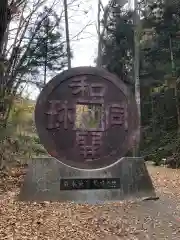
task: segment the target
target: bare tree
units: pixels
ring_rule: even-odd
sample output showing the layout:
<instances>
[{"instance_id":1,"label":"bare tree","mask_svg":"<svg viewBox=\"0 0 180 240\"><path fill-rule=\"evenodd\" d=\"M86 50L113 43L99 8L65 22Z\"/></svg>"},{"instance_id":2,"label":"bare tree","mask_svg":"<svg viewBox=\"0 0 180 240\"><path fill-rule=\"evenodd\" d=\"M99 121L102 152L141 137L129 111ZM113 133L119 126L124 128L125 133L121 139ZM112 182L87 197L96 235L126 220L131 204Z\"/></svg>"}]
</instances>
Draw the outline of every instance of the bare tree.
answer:
<instances>
[{"instance_id":1,"label":"bare tree","mask_svg":"<svg viewBox=\"0 0 180 240\"><path fill-rule=\"evenodd\" d=\"M10 93L14 92L15 93L21 84L21 83L25 84L25 80L23 76L23 72L20 73L19 70L25 61L26 61L28 52L31 44L35 36L35 34L31 36L28 35L28 33L36 24L36 29L35 29L34 33L40 29L44 19L46 19L47 15L54 9L55 9L57 5L59 10L59 0L54 0L49 8L49 12L47 12L37 26L36 23L38 19L38 13L42 7L46 4L47 0L21 0L21 5L18 17L15 19L11 19L10 25L7 32L6 40L3 45L3 54L7 61L6 69L4 75L5 83L3 87ZM73 0L67 4L66 8L60 5L60 12L57 13L58 21L64 21L68 22L68 15L66 15L66 9L73 7L78 0ZM71 62L70 41L74 41L80 37L83 32L91 23L90 22L82 28L79 32L67 40L64 42L69 42L68 53L68 58L69 67L71 67ZM26 78L26 81L30 84L34 83L36 87L38 83L39 84L36 78L36 82L32 81L28 78ZM67 28L65 29L69 32ZM20 2L20 0L15 0L18 1ZM70 34L66 34L67 36Z\"/></svg>"},{"instance_id":2,"label":"bare tree","mask_svg":"<svg viewBox=\"0 0 180 240\"><path fill-rule=\"evenodd\" d=\"M1 127L6 126L6 122L8 117L9 109L11 105L12 99L17 89L17 83L16 79L17 75L17 70L16 72L17 67L25 56L25 49L23 53L21 47L25 40L24 39L31 21L33 15L38 8L42 5L43 1L39 0L30 8L30 4L28 5L28 0L21 0L11 1L9 5L7 5L8 3L3 0L4 6L0 5L3 12L3 8L5 12L3 16L4 24L1 21L1 32L0 53L3 58L1 61L3 65L1 69L0 80L1 89L0 102ZM20 12L19 22L16 18L13 22L13 18L18 15L17 14L19 10ZM11 24L18 26L14 28L14 31L11 31ZM26 10L26 13L23 12Z\"/></svg>"},{"instance_id":3,"label":"bare tree","mask_svg":"<svg viewBox=\"0 0 180 240\"><path fill-rule=\"evenodd\" d=\"M5 75L5 63L7 63L7 61L5 61L5 57L4 50L2 50L6 48L8 40L8 27L11 20L17 12L18 8L20 8L23 3L26 0L13 0L9 2L5 0L2 0L0 3L0 14L1 18L0 25L0 64L1 68L0 69L0 126L4 126L4 121L6 118L7 101L6 96L6 83L7 83Z\"/></svg>"}]
</instances>

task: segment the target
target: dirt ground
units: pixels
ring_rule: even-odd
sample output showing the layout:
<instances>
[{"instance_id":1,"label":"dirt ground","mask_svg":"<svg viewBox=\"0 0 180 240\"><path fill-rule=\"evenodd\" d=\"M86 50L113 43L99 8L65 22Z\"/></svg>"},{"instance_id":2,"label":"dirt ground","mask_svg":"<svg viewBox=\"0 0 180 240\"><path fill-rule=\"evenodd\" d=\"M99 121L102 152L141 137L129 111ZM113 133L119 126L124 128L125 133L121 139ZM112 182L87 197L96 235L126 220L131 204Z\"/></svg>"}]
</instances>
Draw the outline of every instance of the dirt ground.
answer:
<instances>
[{"instance_id":1,"label":"dirt ground","mask_svg":"<svg viewBox=\"0 0 180 240\"><path fill-rule=\"evenodd\" d=\"M39 204L35 203L24 203L16 201L16 197L19 192L19 178L11 176L7 178L0 184L0 239L17 240L27 239L28 240L74 240L89 240L96 239L111 240L128 239L126 240L137 239L161 240L169 239L171 240L180 239L180 202L179 198L180 192L180 170L175 170L159 167L147 166L158 195L160 196L160 200L156 201L138 202L126 202L112 203L101 205L93 205L66 203L56 203L44 202Z\"/></svg>"}]
</instances>

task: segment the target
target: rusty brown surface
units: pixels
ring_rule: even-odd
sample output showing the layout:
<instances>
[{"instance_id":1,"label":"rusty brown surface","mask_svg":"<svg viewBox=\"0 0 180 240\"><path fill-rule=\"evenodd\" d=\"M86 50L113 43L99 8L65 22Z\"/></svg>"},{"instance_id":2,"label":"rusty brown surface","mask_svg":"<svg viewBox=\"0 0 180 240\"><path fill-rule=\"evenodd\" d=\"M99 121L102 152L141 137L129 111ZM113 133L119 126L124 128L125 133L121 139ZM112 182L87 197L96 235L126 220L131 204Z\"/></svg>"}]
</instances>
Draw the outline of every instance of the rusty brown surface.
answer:
<instances>
[{"instance_id":1,"label":"rusty brown surface","mask_svg":"<svg viewBox=\"0 0 180 240\"><path fill-rule=\"evenodd\" d=\"M50 154L66 165L82 169L96 169L108 166L114 163L119 159L124 156L131 147L135 140L138 141L139 137L137 133L138 125L138 118L136 105L133 97L125 84L115 76L104 70L91 67L78 67L62 73L53 78L45 87L40 94L36 104L35 115L35 120L38 134L42 143ZM77 128L75 124L76 114L76 104L95 105L100 105L102 109L101 119L99 125L95 128L89 128L83 129Z\"/></svg>"}]
</instances>

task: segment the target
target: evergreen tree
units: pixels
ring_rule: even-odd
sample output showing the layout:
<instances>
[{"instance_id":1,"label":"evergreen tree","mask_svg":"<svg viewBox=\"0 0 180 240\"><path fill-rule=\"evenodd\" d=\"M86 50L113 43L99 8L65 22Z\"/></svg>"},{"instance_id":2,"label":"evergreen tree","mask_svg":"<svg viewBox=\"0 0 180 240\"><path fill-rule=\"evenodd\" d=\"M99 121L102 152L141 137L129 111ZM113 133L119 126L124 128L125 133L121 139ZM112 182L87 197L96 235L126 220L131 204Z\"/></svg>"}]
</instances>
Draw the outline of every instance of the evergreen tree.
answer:
<instances>
[{"instance_id":1,"label":"evergreen tree","mask_svg":"<svg viewBox=\"0 0 180 240\"><path fill-rule=\"evenodd\" d=\"M180 1L176 1L170 2L157 0L156 2L150 0L144 7L142 13L143 17L141 19L140 64L141 101L142 117L141 116L143 136L142 143L142 150L149 152L157 150L155 156L158 160L163 157L166 157L166 151L163 150L163 156L158 157L159 152L158 148L168 149L173 135L174 147L171 152L176 150L178 140L179 136L174 133L180 125L179 91L180 67L180 40L179 36L180 28ZM123 12L121 8L115 4L113 4L107 26L103 43L103 57L102 61L104 66L110 71L115 73L123 79L125 74L125 81L132 81L132 61L134 54L134 43L133 39L134 34L132 20L132 14L129 12Z\"/></svg>"},{"instance_id":2,"label":"evergreen tree","mask_svg":"<svg viewBox=\"0 0 180 240\"><path fill-rule=\"evenodd\" d=\"M61 33L60 22L58 17L55 12L51 10L51 12L48 16L49 8L45 7L43 12L39 16L34 27L29 31L28 35L28 39L32 39L32 41L27 41L27 44L25 44L24 48L28 48L26 55L26 57L21 65L17 70L20 77L32 76L32 77L47 74L47 72L54 75L58 72L64 69L67 65L67 56L65 42L63 38ZM37 31L37 26L41 25L40 26ZM41 84L43 84L42 79L41 80Z\"/></svg>"},{"instance_id":3,"label":"evergreen tree","mask_svg":"<svg viewBox=\"0 0 180 240\"><path fill-rule=\"evenodd\" d=\"M178 84L177 80L180 75L180 55L179 51L180 43L179 37L180 25L180 1L175 2L177 3L168 4L159 0L157 2L150 5L149 6L151 13L144 21L144 26L153 29L155 34L154 43L150 48L144 49L144 57L151 72L148 73L154 76L158 72L159 74L155 76L161 80L161 84L163 83L166 90L170 87L174 89L174 93L176 101L177 115L179 129L180 131L180 115L178 95L179 95L177 85Z\"/></svg>"},{"instance_id":4,"label":"evergreen tree","mask_svg":"<svg viewBox=\"0 0 180 240\"><path fill-rule=\"evenodd\" d=\"M149 10L151 13L144 19L143 24L144 29L153 29L155 37L153 43L150 47L143 49L144 53L144 57L145 59L151 67L151 71L155 70L156 72L158 69L161 74L157 76L163 78L167 74L172 74L172 70L175 74L176 71L176 76L179 76L180 58L179 48L180 40L179 42L180 20L180 11L179 9L180 5L180 1L176 4L168 4L161 2L163 1L158 0L156 3L149 5Z\"/></svg>"},{"instance_id":5,"label":"evergreen tree","mask_svg":"<svg viewBox=\"0 0 180 240\"><path fill-rule=\"evenodd\" d=\"M117 74L123 81L128 82L132 82L132 60L134 45L133 39L134 33L133 34L132 14L131 12L123 11L121 7L117 3L113 3L109 8L109 17L106 22L106 26L105 33L102 39L102 63L103 67L107 68L111 72ZM101 22L104 23L104 21Z\"/></svg>"}]
</instances>

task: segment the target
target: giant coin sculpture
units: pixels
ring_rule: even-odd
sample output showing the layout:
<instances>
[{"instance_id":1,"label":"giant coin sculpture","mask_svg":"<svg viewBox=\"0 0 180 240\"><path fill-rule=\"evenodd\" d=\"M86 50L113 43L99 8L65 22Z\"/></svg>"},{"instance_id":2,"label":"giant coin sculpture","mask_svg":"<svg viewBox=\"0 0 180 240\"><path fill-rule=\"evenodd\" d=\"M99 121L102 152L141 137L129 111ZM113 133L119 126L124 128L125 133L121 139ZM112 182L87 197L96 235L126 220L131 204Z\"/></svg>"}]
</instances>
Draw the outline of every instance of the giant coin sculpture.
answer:
<instances>
[{"instance_id":1,"label":"giant coin sculpture","mask_svg":"<svg viewBox=\"0 0 180 240\"><path fill-rule=\"evenodd\" d=\"M134 141L138 141L138 116L135 101L126 85L119 79L105 70L92 67L78 67L64 72L56 76L44 87L38 98L35 110L35 120L38 134L42 143L47 150L49 154L64 164L79 169L100 169L112 165L125 155L132 146ZM86 110L81 115L80 111L82 108Z\"/></svg>"}]
</instances>

